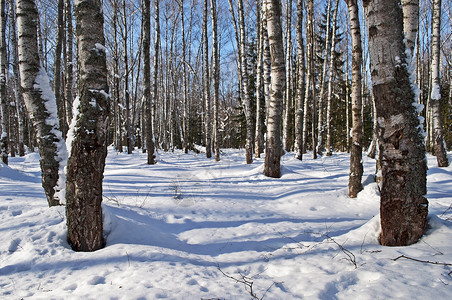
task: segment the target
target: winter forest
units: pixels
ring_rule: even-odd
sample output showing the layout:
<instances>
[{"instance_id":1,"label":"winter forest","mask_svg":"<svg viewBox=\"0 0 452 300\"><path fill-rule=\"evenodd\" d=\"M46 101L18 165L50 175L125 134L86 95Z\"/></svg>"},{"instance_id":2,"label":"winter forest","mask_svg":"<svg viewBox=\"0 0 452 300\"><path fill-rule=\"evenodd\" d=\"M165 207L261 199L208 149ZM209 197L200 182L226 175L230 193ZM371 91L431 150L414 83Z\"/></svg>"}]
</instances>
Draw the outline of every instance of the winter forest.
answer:
<instances>
[{"instance_id":1,"label":"winter forest","mask_svg":"<svg viewBox=\"0 0 452 300\"><path fill-rule=\"evenodd\" d=\"M0 175L0 298L10 299L158 299L406 299L449 298L452 292L452 117L452 0L152 0L0 0L0 98L1 102Z\"/></svg>"}]
</instances>

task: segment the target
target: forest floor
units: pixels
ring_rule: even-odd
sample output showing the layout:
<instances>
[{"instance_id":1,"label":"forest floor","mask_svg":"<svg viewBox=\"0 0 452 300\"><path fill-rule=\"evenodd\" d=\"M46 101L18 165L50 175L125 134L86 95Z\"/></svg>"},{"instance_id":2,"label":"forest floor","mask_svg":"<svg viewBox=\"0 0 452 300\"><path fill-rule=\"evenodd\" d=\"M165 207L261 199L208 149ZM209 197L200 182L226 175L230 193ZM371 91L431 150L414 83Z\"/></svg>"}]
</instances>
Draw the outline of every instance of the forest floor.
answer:
<instances>
[{"instance_id":1,"label":"forest floor","mask_svg":"<svg viewBox=\"0 0 452 300\"><path fill-rule=\"evenodd\" d=\"M375 161L364 155L364 189L355 200L348 197L349 154L339 153L313 160L308 153L300 162L289 153L282 157L282 176L279 180L263 176L263 159L257 159L250 165L246 165L243 150L223 150L220 162L205 158L205 154L184 154L180 151L159 153L158 164L151 166L146 164L146 156L137 150L131 155L116 152L110 147L104 181L104 231L107 243L105 248L92 253L74 253L67 242L64 206L48 208L41 185L38 153L31 153L23 157L10 158L9 166L0 165L0 299L361 299L450 299L452 292L452 167L438 168L434 157L428 156L428 174L429 224L426 234L418 243L408 247L384 247L379 245L379 191L374 179Z\"/></svg>"}]
</instances>

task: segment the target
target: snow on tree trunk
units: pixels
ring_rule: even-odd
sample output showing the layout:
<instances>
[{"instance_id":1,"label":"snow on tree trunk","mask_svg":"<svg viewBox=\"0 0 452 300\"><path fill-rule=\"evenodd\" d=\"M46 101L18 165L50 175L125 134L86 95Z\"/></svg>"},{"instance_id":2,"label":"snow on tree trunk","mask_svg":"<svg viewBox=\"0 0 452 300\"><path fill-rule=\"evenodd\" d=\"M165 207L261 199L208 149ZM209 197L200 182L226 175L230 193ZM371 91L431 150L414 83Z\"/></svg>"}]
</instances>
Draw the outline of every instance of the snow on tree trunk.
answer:
<instances>
[{"instance_id":1,"label":"snow on tree trunk","mask_svg":"<svg viewBox=\"0 0 452 300\"><path fill-rule=\"evenodd\" d=\"M298 79L296 99L295 118L295 157L300 160L302 160L303 150L303 126L305 94L305 65L304 52L303 29L303 0L298 0L297 3L297 59Z\"/></svg>"},{"instance_id":2,"label":"snow on tree trunk","mask_svg":"<svg viewBox=\"0 0 452 300\"><path fill-rule=\"evenodd\" d=\"M3 163L8 164L8 131L7 127L8 119L8 115L7 111L8 103L6 87L7 58L6 33L6 0L1 0L0 3L0 56L0 90L1 112L1 122L0 151L1 159Z\"/></svg>"},{"instance_id":3,"label":"snow on tree trunk","mask_svg":"<svg viewBox=\"0 0 452 300\"><path fill-rule=\"evenodd\" d=\"M414 104L415 96L407 68L407 60L404 41L402 8L399 1L389 0L366 0L364 4L366 17L368 22L370 65L378 125L377 129L379 142L379 158L382 172L380 213L381 227L380 244L390 246L401 246L416 243L424 233L427 224L428 202L424 196L426 192L426 164L422 125L420 124Z\"/></svg>"},{"instance_id":4,"label":"snow on tree trunk","mask_svg":"<svg viewBox=\"0 0 452 300\"><path fill-rule=\"evenodd\" d=\"M38 18L38 12L34 1L30 0L19 0L17 3L17 20L18 42L19 65L21 84L21 88L23 92L24 101L35 129L41 158L40 163L42 175L42 185L44 189L49 206L59 205L61 200L64 198L64 193L58 193L64 190L65 179L64 176L64 168L67 157L66 147L59 126L56 103L55 97L51 89L48 77L44 69L40 64L37 40L37 29L35 20Z\"/></svg>"},{"instance_id":5,"label":"snow on tree trunk","mask_svg":"<svg viewBox=\"0 0 452 300\"><path fill-rule=\"evenodd\" d=\"M79 101L77 109L78 113L74 117L68 137L68 142L70 146L70 155L67 168L67 187L66 196L67 206L66 211L69 243L74 251L94 251L104 246L102 214L102 183L107 151L107 131L109 120L109 103L110 97L108 93L105 40L103 30L102 0L92 0L92 1L75 1L76 32L78 51L79 79L79 85L78 89Z\"/></svg>"},{"instance_id":6,"label":"snow on tree trunk","mask_svg":"<svg viewBox=\"0 0 452 300\"><path fill-rule=\"evenodd\" d=\"M349 196L354 199L362 189L362 185L361 181L363 172L362 159L362 140L363 132L362 117L361 113L362 109L362 97L361 93L362 89L362 76L361 72L362 62L362 55L361 36L358 4L357 0L347 0L347 4L349 12L349 16L352 41L352 114L352 140L350 160L349 189Z\"/></svg>"},{"instance_id":7,"label":"snow on tree trunk","mask_svg":"<svg viewBox=\"0 0 452 300\"><path fill-rule=\"evenodd\" d=\"M432 51L431 74L432 78L431 95L431 104L433 127L433 151L437 159L437 163L439 167L447 167L449 164L447 156L442 126L441 109L440 62L440 49L441 27L441 0L433 0L433 16L432 23L433 21L432 38Z\"/></svg>"},{"instance_id":8,"label":"snow on tree trunk","mask_svg":"<svg viewBox=\"0 0 452 300\"><path fill-rule=\"evenodd\" d=\"M270 45L271 63L271 83L270 98L267 122L266 151L264 169L264 174L269 177L278 178L281 176L280 167L280 160L282 149L281 133L282 109L285 85L285 71L284 52L282 36L281 17L281 8L279 0L266 0L266 12L267 26Z\"/></svg>"}]
</instances>

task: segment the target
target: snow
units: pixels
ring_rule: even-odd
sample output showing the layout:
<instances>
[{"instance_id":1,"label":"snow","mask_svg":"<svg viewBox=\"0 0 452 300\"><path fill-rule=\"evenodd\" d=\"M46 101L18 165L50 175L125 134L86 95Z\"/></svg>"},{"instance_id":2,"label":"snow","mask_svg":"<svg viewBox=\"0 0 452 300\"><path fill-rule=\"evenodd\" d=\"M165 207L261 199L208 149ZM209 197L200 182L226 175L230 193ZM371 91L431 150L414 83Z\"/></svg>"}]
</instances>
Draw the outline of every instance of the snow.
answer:
<instances>
[{"instance_id":1,"label":"snow","mask_svg":"<svg viewBox=\"0 0 452 300\"><path fill-rule=\"evenodd\" d=\"M55 160L59 162L59 175L57 185L55 188L57 198L63 203L65 198L65 185L66 181L65 172L65 167L67 163L68 155L67 148L60 129L58 116L56 99L51 87L48 76L43 66L41 65L38 73L35 79L34 88L35 90L39 91L43 100L45 108L49 115L46 120L46 124L52 126L51 133L57 138L54 142L56 149L56 153Z\"/></svg>"},{"instance_id":2,"label":"snow","mask_svg":"<svg viewBox=\"0 0 452 300\"><path fill-rule=\"evenodd\" d=\"M0 167L0 229L2 240L0 247L0 298L11 299L252 299L245 285L232 278L251 280L256 297L267 299L449 299L452 292L451 266L417 262L400 256L441 263L452 264L452 167L436 168L436 158L428 156L429 228L420 242L408 247L383 247L378 244L379 226L379 191L374 181L375 161L363 155L364 172L363 181L364 189L355 200L347 197L349 154L338 153L314 160L307 154L301 162L289 154L282 157L282 176L279 180L262 176L263 159L256 159L250 166L244 163L244 150L223 150L221 162L206 159L204 153L161 152L158 164L150 166L146 164L146 155L137 150L131 155L116 152L109 146L104 183L104 227L107 243L105 248L92 253L73 252L67 243L64 206L48 208L41 183L38 153L31 153L23 157L10 158L10 165Z\"/></svg>"}]
</instances>

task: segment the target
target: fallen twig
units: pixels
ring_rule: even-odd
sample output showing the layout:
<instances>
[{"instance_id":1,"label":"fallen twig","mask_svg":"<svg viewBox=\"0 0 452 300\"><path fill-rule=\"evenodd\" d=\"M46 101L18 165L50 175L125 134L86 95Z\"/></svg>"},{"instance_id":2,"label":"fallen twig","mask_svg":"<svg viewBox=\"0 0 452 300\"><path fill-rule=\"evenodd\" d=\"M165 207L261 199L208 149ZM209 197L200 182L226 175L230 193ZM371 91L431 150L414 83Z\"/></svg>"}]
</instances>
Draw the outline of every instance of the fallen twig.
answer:
<instances>
[{"instance_id":1,"label":"fallen twig","mask_svg":"<svg viewBox=\"0 0 452 300\"><path fill-rule=\"evenodd\" d=\"M396 258L395 258L391 260L396 261L401 258L406 258L404 259L412 260L418 262L430 264L446 266L452 266L452 263L446 263L434 261L422 260L410 257L403 255L401 255Z\"/></svg>"}]
</instances>

